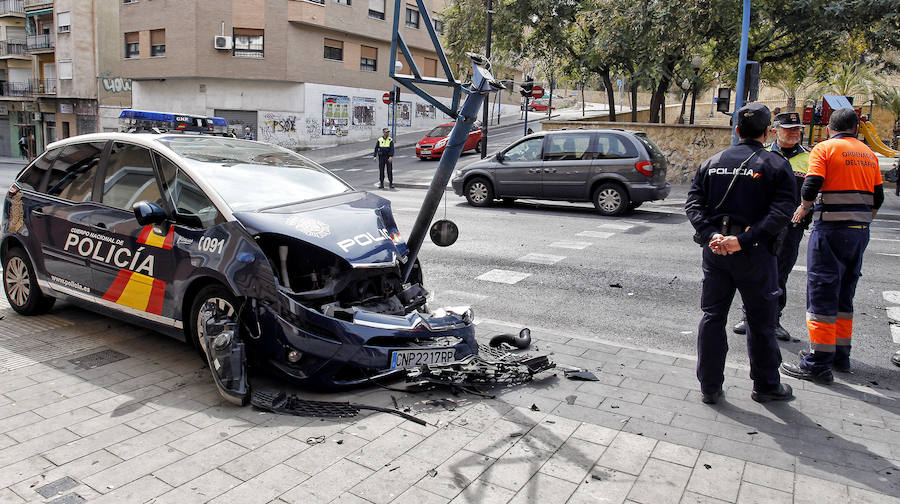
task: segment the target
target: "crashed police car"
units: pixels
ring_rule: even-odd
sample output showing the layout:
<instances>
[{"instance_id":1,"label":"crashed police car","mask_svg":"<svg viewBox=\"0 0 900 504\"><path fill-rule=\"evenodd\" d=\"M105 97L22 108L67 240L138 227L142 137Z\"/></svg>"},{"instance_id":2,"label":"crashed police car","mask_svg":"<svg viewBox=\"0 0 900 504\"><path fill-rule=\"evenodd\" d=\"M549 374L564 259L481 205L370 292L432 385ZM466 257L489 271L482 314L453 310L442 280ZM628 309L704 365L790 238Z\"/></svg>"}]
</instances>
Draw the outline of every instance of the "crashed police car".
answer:
<instances>
[{"instance_id":1,"label":"crashed police car","mask_svg":"<svg viewBox=\"0 0 900 504\"><path fill-rule=\"evenodd\" d=\"M477 353L471 311L464 308L429 310L418 263L405 282L400 272L410 253L394 221L389 200L355 189L323 167L290 150L260 142L210 135L120 132L83 135L55 142L19 174L5 197L0 248L5 293L13 309L24 316L46 313L57 299L65 299L97 311L183 338L197 346L207 359L220 392L228 399L244 405L248 398L248 368L269 371L305 386L331 388L361 384L417 365L446 363Z\"/></svg>"}]
</instances>

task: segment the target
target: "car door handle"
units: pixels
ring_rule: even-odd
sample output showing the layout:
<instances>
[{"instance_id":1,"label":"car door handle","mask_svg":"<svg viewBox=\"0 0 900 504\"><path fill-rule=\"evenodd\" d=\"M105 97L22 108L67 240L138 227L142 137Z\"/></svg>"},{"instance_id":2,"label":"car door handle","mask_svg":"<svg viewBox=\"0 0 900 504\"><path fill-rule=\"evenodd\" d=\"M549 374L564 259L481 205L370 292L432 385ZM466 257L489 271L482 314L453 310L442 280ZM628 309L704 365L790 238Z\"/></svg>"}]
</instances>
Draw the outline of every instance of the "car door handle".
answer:
<instances>
[{"instance_id":1,"label":"car door handle","mask_svg":"<svg viewBox=\"0 0 900 504\"><path fill-rule=\"evenodd\" d=\"M93 228L106 230L108 227L106 223L100 222L92 225Z\"/></svg>"},{"instance_id":2,"label":"car door handle","mask_svg":"<svg viewBox=\"0 0 900 504\"><path fill-rule=\"evenodd\" d=\"M43 208L33 208L31 212L35 217L40 218L44 217L47 215L44 211Z\"/></svg>"},{"instance_id":3,"label":"car door handle","mask_svg":"<svg viewBox=\"0 0 900 504\"><path fill-rule=\"evenodd\" d=\"M541 169L539 168L531 168L533 169L529 169L529 173L541 173Z\"/></svg>"},{"instance_id":4,"label":"car door handle","mask_svg":"<svg viewBox=\"0 0 900 504\"><path fill-rule=\"evenodd\" d=\"M545 168L544 171L544 173L556 173L557 171L556 169L550 168Z\"/></svg>"}]
</instances>

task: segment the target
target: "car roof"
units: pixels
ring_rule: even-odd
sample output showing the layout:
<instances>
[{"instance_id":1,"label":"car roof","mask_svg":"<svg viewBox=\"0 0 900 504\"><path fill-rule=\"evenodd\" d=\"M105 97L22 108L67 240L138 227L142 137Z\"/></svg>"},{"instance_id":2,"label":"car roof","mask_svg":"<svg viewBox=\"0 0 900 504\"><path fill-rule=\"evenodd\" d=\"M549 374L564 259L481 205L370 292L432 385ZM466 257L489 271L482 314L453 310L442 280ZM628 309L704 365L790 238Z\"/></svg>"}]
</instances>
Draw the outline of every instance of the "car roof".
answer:
<instances>
[{"instance_id":1,"label":"car roof","mask_svg":"<svg viewBox=\"0 0 900 504\"><path fill-rule=\"evenodd\" d=\"M596 128L582 128L581 127L572 129L568 128L555 130L548 130L544 133L554 134L577 133L589 132L592 133L617 133L640 134L645 134L643 131L617 128L606 128L602 129Z\"/></svg>"}]
</instances>

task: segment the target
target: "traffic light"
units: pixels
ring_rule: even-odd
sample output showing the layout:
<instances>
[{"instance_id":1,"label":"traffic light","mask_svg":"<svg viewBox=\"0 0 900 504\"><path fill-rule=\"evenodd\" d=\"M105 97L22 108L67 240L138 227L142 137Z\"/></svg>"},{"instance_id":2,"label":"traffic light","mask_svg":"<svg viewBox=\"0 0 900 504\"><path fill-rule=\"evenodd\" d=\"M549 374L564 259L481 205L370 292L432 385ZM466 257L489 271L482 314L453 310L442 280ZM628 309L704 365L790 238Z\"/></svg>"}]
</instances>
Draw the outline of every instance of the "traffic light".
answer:
<instances>
[{"instance_id":1,"label":"traffic light","mask_svg":"<svg viewBox=\"0 0 900 504\"><path fill-rule=\"evenodd\" d=\"M520 94L524 97L530 97L532 92L533 86L533 79L531 76L527 76L525 82L521 83L520 86L521 87Z\"/></svg>"},{"instance_id":2,"label":"traffic light","mask_svg":"<svg viewBox=\"0 0 900 504\"><path fill-rule=\"evenodd\" d=\"M397 89L389 91L389 103L391 104L399 102L400 96L399 89Z\"/></svg>"},{"instance_id":3,"label":"traffic light","mask_svg":"<svg viewBox=\"0 0 900 504\"><path fill-rule=\"evenodd\" d=\"M730 109L730 102L731 88L718 88L717 93L716 105L716 109L718 112L729 113Z\"/></svg>"},{"instance_id":4,"label":"traffic light","mask_svg":"<svg viewBox=\"0 0 900 504\"><path fill-rule=\"evenodd\" d=\"M758 96L760 80L760 66L758 62L754 61L748 61L745 68L744 93L744 102L753 102L757 100Z\"/></svg>"}]
</instances>

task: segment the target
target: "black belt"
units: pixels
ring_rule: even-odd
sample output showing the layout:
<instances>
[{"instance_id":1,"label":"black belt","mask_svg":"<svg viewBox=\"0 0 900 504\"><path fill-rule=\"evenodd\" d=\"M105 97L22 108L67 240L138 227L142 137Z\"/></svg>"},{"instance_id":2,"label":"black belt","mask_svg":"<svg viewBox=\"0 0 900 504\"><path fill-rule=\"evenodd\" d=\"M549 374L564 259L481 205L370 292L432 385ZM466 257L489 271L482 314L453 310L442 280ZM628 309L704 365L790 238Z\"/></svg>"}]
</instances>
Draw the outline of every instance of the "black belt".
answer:
<instances>
[{"instance_id":1,"label":"black belt","mask_svg":"<svg viewBox=\"0 0 900 504\"><path fill-rule=\"evenodd\" d=\"M736 236L744 232L746 228L742 226L735 224L725 226L724 224L721 228L722 235L729 236Z\"/></svg>"}]
</instances>

